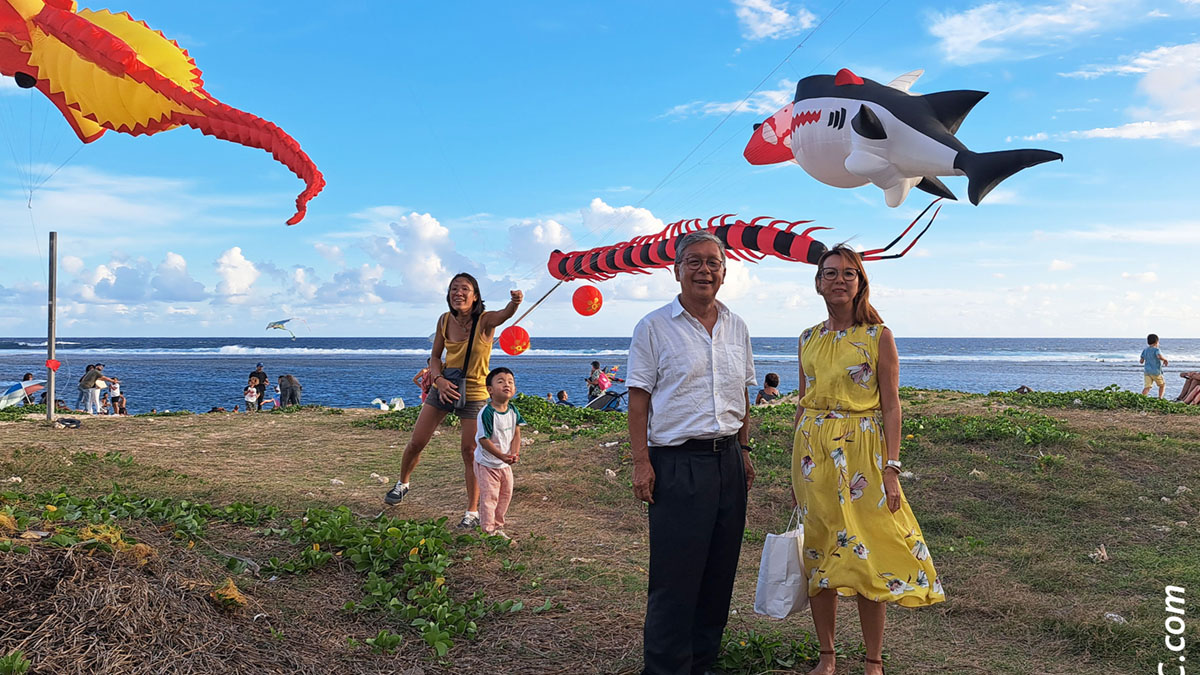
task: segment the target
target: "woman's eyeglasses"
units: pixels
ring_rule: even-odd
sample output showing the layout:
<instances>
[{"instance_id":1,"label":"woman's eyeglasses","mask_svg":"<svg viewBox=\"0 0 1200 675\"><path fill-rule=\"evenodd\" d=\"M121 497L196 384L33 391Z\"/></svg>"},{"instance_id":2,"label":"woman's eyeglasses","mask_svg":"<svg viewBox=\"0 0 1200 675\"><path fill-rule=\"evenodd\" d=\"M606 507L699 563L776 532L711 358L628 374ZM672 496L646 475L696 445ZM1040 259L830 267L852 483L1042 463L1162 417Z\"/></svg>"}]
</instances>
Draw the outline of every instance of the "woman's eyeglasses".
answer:
<instances>
[{"instance_id":1,"label":"woman's eyeglasses","mask_svg":"<svg viewBox=\"0 0 1200 675\"><path fill-rule=\"evenodd\" d=\"M835 280L839 277L839 269L828 267L820 270L819 274L821 279L829 281ZM859 271L854 268L845 268L840 271L841 278L846 281L854 281L859 279Z\"/></svg>"},{"instance_id":2,"label":"woman's eyeglasses","mask_svg":"<svg viewBox=\"0 0 1200 675\"><path fill-rule=\"evenodd\" d=\"M706 266L708 270L714 273L720 271L724 265L724 261L720 259L711 259L703 260L699 258L693 258L689 257L684 259L682 263L684 267L691 271L697 271Z\"/></svg>"}]
</instances>

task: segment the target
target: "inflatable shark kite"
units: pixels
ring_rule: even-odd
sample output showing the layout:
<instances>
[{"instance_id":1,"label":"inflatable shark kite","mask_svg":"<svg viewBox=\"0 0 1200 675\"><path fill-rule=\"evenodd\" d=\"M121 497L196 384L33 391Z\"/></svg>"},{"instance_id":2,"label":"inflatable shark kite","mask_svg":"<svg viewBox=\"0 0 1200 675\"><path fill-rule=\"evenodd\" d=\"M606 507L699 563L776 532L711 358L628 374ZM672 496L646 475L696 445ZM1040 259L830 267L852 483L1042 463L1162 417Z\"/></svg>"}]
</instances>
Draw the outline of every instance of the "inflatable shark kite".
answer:
<instances>
[{"instance_id":1,"label":"inflatable shark kite","mask_svg":"<svg viewBox=\"0 0 1200 675\"><path fill-rule=\"evenodd\" d=\"M843 69L835 75L810 76L799 81L795 100L758 125L743 153L751 164L760 165L795 160L810 176L833 187L852 188L871 183L883 190L888 207L899 207L913 187L942 198L957 199L937 176L967 176L970 203L977 205L998 184L1020 170L1063 157L1057 152L1033 149L978 153L969 150L954 135L967 114L988 92L962 90L920 95L907 91L924 71L911 71L884 85Z\"/></svg>"}]
</instances>

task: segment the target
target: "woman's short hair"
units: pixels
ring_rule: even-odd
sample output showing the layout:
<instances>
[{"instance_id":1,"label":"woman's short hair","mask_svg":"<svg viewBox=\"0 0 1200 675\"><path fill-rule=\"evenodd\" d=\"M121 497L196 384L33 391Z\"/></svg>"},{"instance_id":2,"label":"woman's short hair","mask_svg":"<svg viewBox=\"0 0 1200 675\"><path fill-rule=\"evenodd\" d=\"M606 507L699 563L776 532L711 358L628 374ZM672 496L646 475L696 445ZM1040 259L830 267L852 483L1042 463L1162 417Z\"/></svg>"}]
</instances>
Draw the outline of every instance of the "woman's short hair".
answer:
<instances>
[{"instance_id":1,"label":"woman's short hair","mask_svg":"<svg viewBox=\"0 0 1200 675\"><path fill-rule=\"evenodd\" d=\"M858 273L858 289L853 301L853 316L855 325L869 325L882 324L883 320L870 303L869 298L869 283L861 257L859 253L844 243L839 243L832 248L821 254L816 264L816 272L814 276L814 283L816 290L820 293L821 272L824 262L833 255L841 256L845 264L856 269Z\"/></svg>"},{"instance_id":2,"label":"woman's short hair","mask_svg":"<svg viewBox=\"0 0 1200 675\"><path fill-rule=\"evenodd\" d=\"M466 280L471 284L475 296L475 300L470 312L471 316L477 317L483 313L484 309L484 303L482 299L479 285L477 280L471 274L464 272L460 272L453 277L448 285L446 297L446 301L450 311L453 316L458 316L458 313L451 304L450 289L453 285L455 281L461 278Z\"/></svg>"},{"instance_id":3,"label":"woman's short hair","mask_svg":"<svg viewBox=\"0 0 1200 675\"><path fill-rule=\"evenodd\" d=\"M674 266L677 268L682 262L684 254L689 247L706 241L715 243L721 253L722 260L725 260L725 246L722 240L707 230L697 230L688 233L681 237L676 245L675 252Z\"/></svg>"},{"instance_id":4,"label":"woman's short hair","mask_svg":"<svg viewBox=\"0 0 1200 675\"><path fill-rule=\"evenodd\" d=\"M774 373L768 373L765 377L765 386L776 387L779 385L779 378L778 374Z\"/></svg>"},{"instance_id":5,"label":"woman's short hair","mask_svg":"<svg viewBox=\"0 0 1200 675\"><path fill-rule=\"evenodd\" d=\"M600 364L598 361L594 361L590 363L593 369L598 369L600 368Z\"/></svg>"}]
</instances>

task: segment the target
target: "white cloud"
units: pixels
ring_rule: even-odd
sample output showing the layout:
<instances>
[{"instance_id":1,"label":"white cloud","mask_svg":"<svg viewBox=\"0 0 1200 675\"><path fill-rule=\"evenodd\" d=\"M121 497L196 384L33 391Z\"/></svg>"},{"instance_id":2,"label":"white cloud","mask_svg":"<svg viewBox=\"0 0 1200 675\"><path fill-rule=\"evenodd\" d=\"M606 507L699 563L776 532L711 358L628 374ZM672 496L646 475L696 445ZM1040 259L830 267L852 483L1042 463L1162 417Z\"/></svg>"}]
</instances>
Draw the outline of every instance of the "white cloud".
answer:
<instances>
[{"instance_id":1,"label":"white cloud","mask_svg":"<svg viewBox=\"0 0 1200 675\"><path fill-rule=\"evenodd\" d=\"M459 253L455 239L450 236L450 230L431 214L411 212L398 218L386 225L386 235L375 235L368 237L365 247L366 251L380 266L381 274L375 282L379 287L370 291L385 300L401 300L414 304L442 303L451 275L460 272L472 273L483 286L487 279L484 267ZM368 219L390 212L390 207L378 207L357 215ZM384 271L397 273L401 279L399 285L387 286L383 279ZM361 268L357 273L360 284L368 283L371 275L363 275ZM350 278L344 275L342 285ZM466 236L477 237L477 232Z\"/></svg>"},{"instance_id":2,"label":"white cloud","mask_svg":"<svg viewBox=\"0 0 1200 675\"><path fill-rule=\"evenodd\" d=\"M742 36L751 40L784 38L796 35L816 24L816 15L801 6L792 10L787 2L775 2L771 0L733 0L736 15L742 27Z\"/></svg>"},{"instance_id":3,"label":"white cloud","mask_svg":"<svg viewBox=\"0 0 1200 675\"><path fill-rule=\"evenodd\" d=\"M594 243L587 247L607 245L639 235L656 234L665 228L665 224L650 211L642 207L628 206L614 207L595 197L586 209L581 210L582 227L588 232L580 238Z\"/></svg>"},{"instance_id":4,"label":"white cloud","mask_svg":"<svg viewBox=\"0 0 1200 675\"><path fill-rule=\"evenodd\" d=\"M1105 225L1097 225L1090 228L1049 232L1040 231L1035 233L1036 240L1062 240L1070 242L1098 242L1152 244L1162 246L1187 246L1200 244L1200 221L1180 221L1173 223L1150 223L1136 222L1120 227Z\"/></svg>"},{"instance_id":5,"label":"white cloud","mask_svg":"<svg viewBox=\"0 0 1200 675\"><path fill-rule=\"evenodd\" d=\"M231 303L245 303L249 298L248 293L260 274L253 263L244 257L240 247L234 247L225 251L214 263L221 280L217 285L216 292L224 301Z\"/></svg>"},{"instance_id":6,"label":"white cloud","mask_svg":"<svg viewBox=\"0 0 1200 675\"><path fill-rule=\"evenodd\" d=\"M293 269L292 277L293 287L300 296L307 300L311 300L315 298L318 286L315 282L315 271L311 268L301 267L297 267Z\"/></svg>"},{"instance_id":7,"label":"white cloud","mask_svg":"<svg viewBox=\"0 0 1200 675\"><path fill-rule=\"evenodd\" d=\"M1073 269L1075 267L1074 263L1062 260L1054 259L1050 264L1048 269L1051 271L1064 271Z\"/></svg>"},{"instance_id":8,"label":"white cloud","mask_svg":"<svg viewBox=\"0 0 1200 675\"><path fill-rule=\"evenodd\" d=\"M1085 130L1072 131L1057 135L1060 140L1105 138L1116 139L1187 139L1192 137L1194 132L1200 130L1200 120L1175 120L1171 121L1151 121L1135 122L1113 127L1104 127Z\"/></svg>"},{"instance_id":9,"label":"white cloud","mask_svg":"<svg viewBox=\"0 0 1200 675\"><path fill-rule=\"evenodd\" d=\"M1145 74L1159 69L1180 67L1192 70L1200 59L1200 42L1173 46L1163 46L1128 57L1122 62L1113 64L1089 66L1072 72L1060 73L1061 76L1075 78L1092 79L1111 74L1120 75Z\"/></svg>"},{"instance_id":10,"label":"white cloud","mask_svg":"<svg viewBox=\"0 0 1200 675\"><path fill-rule=\"evenodd\" d=\"M315 243L314 248L321 257L340 266L344 266L345 262L344 258L344 254L341 248L336 245L329 245L322 243Z\"/></svg>"},{"instance_id":11,"label":"white cloud","mask_svg":"<svg viewBox=\"0 0 1200 675\"><path fill-rule=\"evenodd\" d=\"M1156 283L1158 279L1156 272L1134 273L1125 272L1121 274L1121 278L1135 281L1143 283Z\"/></svg>"},{"instance_id":12,"label":"white cloud","mask_svg":"<svg viewBox=\"0 0 1200 675\"><path fill-rule=\"evenodd\" d=\"M84 263L82 259L78 257L69 255L62 258L60 265L62 269L72 275L77 275L84 267Z\"/></svg>"},{"instance_id":13,"label":"white cloud","mask_svg":"<svg viewBox=\"0 0 1200 675\"><path fill-rule=\"evenodd\" d=\"M929 32L940 40L940 47L947 61L960 64L969 64L1001 59L1019 59L1032 57L1063 46L1071 39L1083 37L1095 32L1129 25L1132 6L1138 4L1136 0L1095 0L1085 3L1074 0L1063 1L1031 6L1012 2L989 2L961 12L932 13Z\"/></svg>"},{"instance_id":14,"label":"white cloud","mask_svg":"<svg viewBox=\"0 0 1200 675\"><path fill-rule=\"evenodd\" d=\"M321 286L316 292L317 299L324 303L336 305L347 304L376 304L384 301L378 293L385 272L381 266L364 264L358 268L342 270L335 274L331 281Z\"/></svg>"},{"instance_id":15,"label":"white cloud","mask_svg":"<svg viewBox=\"0 0 1200 675\"><path fill-rule=\"evenodd\" d=\"M1136 88L1145 98L1145 105L1128 108L1127 112L1135 121L1113 126L1063 132L1053 136L1060 140L1087 139L1169 139L1200 144L1200 41L1187 44L1161 47L1129 56L1117 63L1090 67L1061 75L1068 77L1091 79L1112 75L1141 75ZM1042 138L1047 134L1036 134Z\"/></svg>"},{"instance_id":16,"label":"white cloud","mask_svg":"<svg viewBox=\"0 0 1200 675\"><path fill-rule=\"evenodd\" d=\"M744 101L713 102L695 101L674 106L664 113L663 117L714 116L724 116L735 110L741 113L750 113L763 117L772 115L793 100L795 92L795 82L782 81L777 89L758 91Z\"/></svg>"},{"instance_id":17,"label":"white cloud","mask_svg":"<svg viewBox=\"0 0 1200 675\"><path fill-rule=\"evenodd\" d=\"M553 219L524 220L509 227L509 256L519 265L527 265L536 270L539 275L544 272L544 265L551 251L556 249L568 251L573 249L574 240L567 227Z\"/></svg>"},{"instance_id":18,"label":"white cloud","mask_svg":"<svg viewBox=\"0 0 1200 675\"><path fill-rule=\"evenodd\" d=\"M151 281L151 285L154 290L154 299L162 301L200 301L207 297L204 286L192 278L188 272L186 260L180 255L172 252L168 252L164 261L157 268L156 275Z\"/></svg>"}]
</instances>

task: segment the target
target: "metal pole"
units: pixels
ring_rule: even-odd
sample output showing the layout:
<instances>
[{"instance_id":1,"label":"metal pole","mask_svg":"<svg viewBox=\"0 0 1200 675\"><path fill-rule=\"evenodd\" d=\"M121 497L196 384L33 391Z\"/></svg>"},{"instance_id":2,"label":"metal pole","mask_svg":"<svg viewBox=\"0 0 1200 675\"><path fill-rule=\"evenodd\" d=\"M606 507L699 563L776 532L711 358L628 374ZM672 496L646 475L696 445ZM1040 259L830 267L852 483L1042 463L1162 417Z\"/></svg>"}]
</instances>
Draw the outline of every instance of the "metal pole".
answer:
<instances>
[{"instance_id":1,"label":"metal pole","mask_svg":"<svg viewBox=\"0 0 1200 675\"><path fill-rule=\"evenodd\" d=\"M47 359L52 361L55 357L56 329L56 271L57 249L57 232L51 231L49 235L49 265L48 288L48 324L47 347ZM55 383L56 371L47 366L46 410L47 414L46 418L48 422L53 422L55 413L56 403Z\"/></svg>"}]
</instances>

